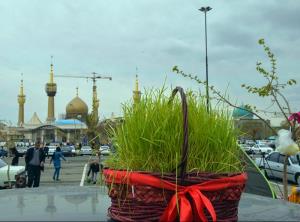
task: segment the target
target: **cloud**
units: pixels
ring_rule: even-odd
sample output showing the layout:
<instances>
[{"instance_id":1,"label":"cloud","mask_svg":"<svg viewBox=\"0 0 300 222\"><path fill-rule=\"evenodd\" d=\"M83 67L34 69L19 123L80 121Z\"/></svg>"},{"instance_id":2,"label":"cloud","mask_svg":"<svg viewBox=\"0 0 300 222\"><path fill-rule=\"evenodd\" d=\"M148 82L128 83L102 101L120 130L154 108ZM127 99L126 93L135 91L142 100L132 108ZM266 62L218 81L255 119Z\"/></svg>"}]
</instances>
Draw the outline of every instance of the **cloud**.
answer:
<instances>
[{"instance_id":1,"label":"cloud","mask_svg":"<svg viewBox=\"0 0 300 222\"><path fill-rule=\"evenodd\" d=\"M258 0L232 1L218 0L210 1L152 0L118 0L106 1L92 0L87 2L82 0L68 1L11 0L0 2L0 25L1 29L0 42L0 68L1 94L0 105L5 108L0 110L0 119L9 119L16 124L18 110L17 97L20 78L20 73L24 73L25 92L27 97L25 108L27 121L36 110L43 121L47 117L47 98L44 88L49 76L50 55L54 55L55 74L87 76L94 72L113 77L113 81L97 81L100 100L100 115L109 116L112 112L121 116L121 103L131 99L137 66L142 88L159 87L165 82L168 86L182 85L183 87L198 90L202 87L171 72L172 66L177 65L187 72L198 75L201 79L205 78L204 14L198 10L202 6L209 5L213 8L207 15L208 43L209 82L223 91L227 89L233 100L239 103L253 103L264 108L266 101L249 95L239 86L243 83L261 86L264 82L255 69L256 61L262 61L267 68L269 64L262 48L257 44L258 38L264 38L275 54L278 61L278 72L283 82L292 77L300 82L298 58L300 53L300 32L298 28L300 2L292 0L288 0L283 3L273 0L262 1ZM92 83L85 80L56 78L58 89L56 100L56 115L65 112L65 106L75 95L75 89L78 85L80 97L91 107ZM285 91L295 110L300 106L297 98L298 86Z\"/></svg>"}]
</instances>

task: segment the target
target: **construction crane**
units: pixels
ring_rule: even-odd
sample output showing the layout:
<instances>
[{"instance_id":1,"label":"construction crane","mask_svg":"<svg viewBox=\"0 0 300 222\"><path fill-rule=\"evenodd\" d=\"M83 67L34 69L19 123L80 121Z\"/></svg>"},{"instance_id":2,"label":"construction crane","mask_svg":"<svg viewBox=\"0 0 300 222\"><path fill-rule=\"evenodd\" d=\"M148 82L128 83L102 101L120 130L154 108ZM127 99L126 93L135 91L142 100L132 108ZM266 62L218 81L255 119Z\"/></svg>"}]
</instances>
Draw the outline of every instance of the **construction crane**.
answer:
<instances>
[{"instance_id":1,"label":"construction crane","mask_svg":"<svg viewBox=\"0 0 300 222\"><path fill-rule=\"evenodd\" d=\"M89 80L90 78L93 82L93 95L92 108L93 108L92 112L94 116L95 119L98 119L98 113L99 103L99 99L97 97L97 90L96 83L97 79L105 79L112 80L112 77L99 75L99 74L95 72L91 72L92 76L84 76L66 75L55 75L55 77L72 78L81 78Z\"/></svg>"}]
</instances>

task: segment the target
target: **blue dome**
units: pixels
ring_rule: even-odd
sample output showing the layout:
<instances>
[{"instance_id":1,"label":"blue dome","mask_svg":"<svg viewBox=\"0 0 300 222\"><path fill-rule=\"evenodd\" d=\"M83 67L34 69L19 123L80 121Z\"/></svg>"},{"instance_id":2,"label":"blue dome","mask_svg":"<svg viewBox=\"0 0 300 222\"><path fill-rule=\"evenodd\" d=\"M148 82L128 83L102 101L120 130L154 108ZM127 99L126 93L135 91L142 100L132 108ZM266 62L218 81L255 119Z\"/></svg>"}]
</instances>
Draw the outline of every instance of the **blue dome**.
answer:
<instances>
[{"instance_id":1,"label":"blue dome","mask_svg":"<svg viewBox=\"0 0 300 222\"><path fill-rule=\"evenodd\" d=\"M245 110L243 110L247 108L244 106L239 107L241 108L235 108L232 115L234 119L235 118L240 118L253 119L253 114Z\"/></svg>"},{"instance_id":2,"label":"blue dome","mask_svg":"<svg viewBox=\"0 0 300 222\"><path fill-rule=\"evenodd\" d=\"M83 124L82 122L76 119L59 119L61 120L56 120L55 123L57 125L70 125L79 124Z\"/></svg>"}]
</instances>

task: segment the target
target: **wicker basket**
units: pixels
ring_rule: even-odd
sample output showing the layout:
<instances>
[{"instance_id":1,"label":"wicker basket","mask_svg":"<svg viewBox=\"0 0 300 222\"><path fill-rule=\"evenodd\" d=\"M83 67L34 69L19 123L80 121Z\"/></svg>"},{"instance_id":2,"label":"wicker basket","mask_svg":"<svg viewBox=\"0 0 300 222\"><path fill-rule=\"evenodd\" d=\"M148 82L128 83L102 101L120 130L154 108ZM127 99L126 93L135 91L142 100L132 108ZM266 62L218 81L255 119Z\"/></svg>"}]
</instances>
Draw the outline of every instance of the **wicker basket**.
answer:
<instances>
[{"instance_id":1,"label":"wicker basket","mask_svg":"<svg viewBox=\"0 0 300 222\"><path fill-rule=\"evenodd\" d=\"M176 216L175 220L186 221L237 221L238 207L240 197L245 187L246 178L246 174L219 174L196 172L186 173L186 169L188 148L188 132L187 105L184 92L179 86L172 92L171 102L175 95L179 90L182 100L184 136L184 140L182 148L182 156L181 163L178 167L180 168L180 178L177 178L175 173L164 174L148 172L128 172L120 170L104 169L104 174L106 183L109 188L109 195L111 199L111 206L108 210L108 215L113 219L119 221L149 221L170 220L174 220L174 208L173 211L173 217L165 217L172 206L171 202L176 199L180 213ZM185 210L182 205L188 206L190 214L188 217L182 216ZM146 182L148 179L156 181L155 185ZM181 195L182 199L178 199L177 194ZM197 198L194 198L193 193L196 193ZM184 199L185 203L181 201ZM121 177L116 176L117 174Z\"/></svg>"}]
</instances>

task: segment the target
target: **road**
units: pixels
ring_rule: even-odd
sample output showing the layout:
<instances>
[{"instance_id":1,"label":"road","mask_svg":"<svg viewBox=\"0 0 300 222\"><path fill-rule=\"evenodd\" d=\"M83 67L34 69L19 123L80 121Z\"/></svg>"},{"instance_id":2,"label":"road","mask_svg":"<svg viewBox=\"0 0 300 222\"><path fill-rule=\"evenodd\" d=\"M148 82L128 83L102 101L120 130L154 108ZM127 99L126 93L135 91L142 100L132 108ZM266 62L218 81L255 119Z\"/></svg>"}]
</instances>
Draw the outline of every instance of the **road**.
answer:
<instances>
[{"instance_id":1,"label":"road","mask_svg":"<svg viewBox=\"0 0 300 222\"><path fill-rule=\"evenodd\" d=\"M270 178L269 181L272 186L274 190L274 191L278 197L282 197L283 199L283 185L282 180L273 178ZM289 195L291 192L291 188L294 186L298 186L298 185L290 181L288 183L288 191ZM255 154L257 155L250 155L250 156L253 160L255 163L255 158L259 158L263 157L259 154ZM262 169L263 174L264 174L264 170Z\"/></svg>"},{"instance_id":2,"label":"road","mask_svg":"<svg viewBox=\"0 0 300 222\"><path fill-rule=\"evenodd\" d=\"M276 179L270 178L269 181L272 186L273 189L277 196L278 197L282 197L283 199L283 185L282 180L278 179ZM288 191L289 195L291 192L291 188L294 186L298 186L298 185L294 183L289 181L288 184Z\"/></svg>"},{"instance_id":3,"label":"road","mask_svg":"<svg viewBox=\"0 0 300 222\"><path fill-rule=\"evenodd\" d=\"M62 167L60 173L60 181L53 181L52 177L54 172L53 164L50 164L50 158L46 159L44 172L41 173L41 177L40 186L43 187L47 187L66 186L70 185L72 186L76 186L76 185L80 186L81 180L82 182L83 173L85 165L89 162L90 158L94 158L96 157L86 156L77 156L75 157L66 157L67 162L62 160ZM21 165L25 166L25 163L24 158L19 158L19 165ZM2 159L7 163L11 163L11 159L10 157ZM88 168L89 167L87 167L85 175L86 175ZM85 183L84 183L83 185L90 185Z\"/></svg>"},{"instance_id":4,"label":"road","mask_svg":"<svg viewBox=\"0 0 300 222\"><path fill-rule=\"evenodd\" d=\"M77 185L79 186L82 179L83 171L85 164L87 164L89 160L90 156L79 156L75 157L66 157L67 162L62 160L62 167L60 173L60 181L53 181L52 176L53 178L54 168L52 162L50 165L50 158L46 160L45 165L45 169L41 176L41 182L40 186L60 186L73 185Z\"/></svg>"}]
</instances>

